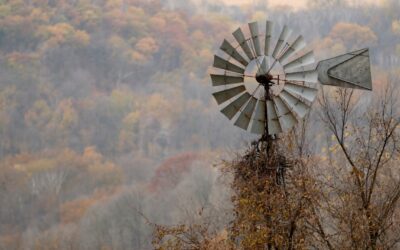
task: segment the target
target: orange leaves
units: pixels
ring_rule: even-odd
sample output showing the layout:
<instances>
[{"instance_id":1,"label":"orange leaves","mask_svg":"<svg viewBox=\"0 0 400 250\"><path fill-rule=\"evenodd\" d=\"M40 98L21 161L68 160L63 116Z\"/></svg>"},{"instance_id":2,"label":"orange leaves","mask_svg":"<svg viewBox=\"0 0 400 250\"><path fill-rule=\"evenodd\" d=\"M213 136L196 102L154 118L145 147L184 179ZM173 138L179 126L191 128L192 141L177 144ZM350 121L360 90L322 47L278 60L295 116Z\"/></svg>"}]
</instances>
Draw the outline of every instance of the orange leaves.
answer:
<instances>
[{"instance_id":1,"label":"orange leaves","mask_svg":"<svg viewBox=\"0 0 400 250\"><path fill-rule=\"evenodd\" d=\"M22 73L24 73L24 71L32 70L32 68L37 62L39 58L38 54L34 53L28 53L12 52L6 55L8 56L6 57L8 65L9 66L18 71Z\"/></svg>"},{"instance_id":2,"label":"orange leaves","mask_svg":"<svg viewBox=\"0 0 400 250\"><path fill-rule=\"evenodd\" d=\"M103 158L103 156L99 153L97 151L95 147L94 146L90 146L85 148L83 154L83 159L86 164L96 164L101 162Z\"/></svg>"},{"instance_id":3,"label":"orange leaves","mask_svg":"<svg viewBox=\"0 0 400 250\"><path fill-rule=\"evenodd\" d=\"M120 186L123 180L123 175L122 171L118 166L111 162L102 162L104 163L100 163L89 165L88 169L89 175L90 176L96 180L94 186L105 187L105 188L109 187Z\"/></svg>"},{"instance_id":4,"label":"orange leaves","mask_svg":"<svg viewBox=\"0 0 400 250\"><path fill-rule=\"evenodd\" d=\"M159 48L158 44L154 38L150 37L145 37L138 40L138 41L135 45L133 50L131 50L131 60L135 63L143 64L147 63L151 60L153 56L159 49Z\"/></svg>"},{"instance_id":5,"label":"orange leaves","mask_svg":"<svg viewBox=\"0 0 400 250\"><path fill-rule=\"evenodd\" d=\"M80 30L76 30L75 35L74 33L74 38L75 42L79 45L83 45L84 46L88 45L90 41L90 37L89 34L84 31Z\"/></svg>"},{"instance_id":6,"label":"orange leaves","mask_svg":"<svg viewBox=\"0 0 400 250\"><path fill-rule=\"evenodd\" d=\"M83 218L83 216L89 207L96 203L99 200L97 200L90 198L82 198L84 199L79 199L64 203L61 208L60 217L61 217L61 221L64 225L65 224L71 223L79 221L82 216Z\"/></svg>"},{"instance_id":7,"label":"orange leaves","mask_svg":"<svg viewBox=\"0 0 400 250\"><path fill-rule=\"evenodd\" d=\"M92 147L86 147L82 156L83 161L87 166L88 173L96 182L96 186L102 186L106 187L120 184L122 180L122 172L120 168L113 163L105 160L101 154L97 152L96 147L90 146Z\"/></svg>"},{"instance_id":8,"label":"orange leaves","mask_svg":"<svg viewBox=\"0 0 400 250\"><path fill-rule=\"evenodd\" d=\"M150 18L150 28L157 32L162 32L165 28L167 24L167 21L165 19L160 16L154 16Z\"/></svg>"},{"instance_id":9,"label":"orange leaves","mask_svg":"<svg viewBox=\"0 0 400 250\"><path fill-rule=\"evenodd\" d=\"M271 248L282 249L304 249L310 233L305 225L312 212L312 200L317 199L318 195L313 177L307 174L300 158L292 161L287 159L293 151L285 148L285 159L272 148L267 158L264 150L258 151L254 148L249 149L248 154L239 157L227 166L227 170L234 178L231 184L233 192L232 200L234 207L234 218L229 229L230 237L239 249L264 249L268 244ZM291 170L286 175L287 182L282 186L276 183L278 166L284 166ZM271 148L278 147L272 143ZM268 161L269 167L265 167Z\"/></svg>"},{"instance_id":10,"label":"orange leaves","mask_svg":"<svg viewBox=\"0 0 400 250\"><path fill-rule=\"evenodd\" d=\"M60 208L61 223L65 224L78 222L85 214L88 209L92 206L99 202L103 201L110 197L115 191L97 191L91 196L86 198L82 198L70 201L65 202Z\"/></svg>"},{"instance_id":11,"label":"orange leaves","mask_svg":"<svg viewBox=\"0 0 400 250\"><path fill-rule=\"evenodd\" d=\"M113 35L108 41L113 49L115 54L117 55L120 53L125 56L128 55L128 59L129 59L131 63L142 64L146 64L152 59L154 54L158 52L159 48L158 42L153 38L149 36L141 38L136 41L136 37L133 37L128 41L117 35Z\"/></svg>"},{"instance_id":12,"label":"orange leaves","mask_svg":"<svg viewBox=\"0 0 400 250\"><path fill-rule=\"evenodd\" d=\"M90 38L89 34L84 31L75 29L74 27L67 23L59 23L54 25L48 26L42 26L38 32L38 36L45 39L45 47L50 47L50 48L59 46L65 44L69 44L79 46L85 46L89 44Z\"/></svg>"},{"instance_id":13,"label":"orange leaves","mask_svg":"<svg viewBox=\"0 0 400 250\"><path fill-rule=\"evenodd\" d=\"M137 42L135 46L135 49L144 54L153 54L158 51L159 47L156 40L154 38L150 37L144 37Z\"/></svg>"},{"instance_id":14,"label":"orange leaves","mask_svg":"<svg viewBox=\"0 0 400 250\"><path fill-rule=\"evenodd\" d=\"M47 23L49 20L49 14L44 11L43 9L35 8L33 8L29 16L30 20L34 22L41 23Z\"/></svg>"}]
</instances>

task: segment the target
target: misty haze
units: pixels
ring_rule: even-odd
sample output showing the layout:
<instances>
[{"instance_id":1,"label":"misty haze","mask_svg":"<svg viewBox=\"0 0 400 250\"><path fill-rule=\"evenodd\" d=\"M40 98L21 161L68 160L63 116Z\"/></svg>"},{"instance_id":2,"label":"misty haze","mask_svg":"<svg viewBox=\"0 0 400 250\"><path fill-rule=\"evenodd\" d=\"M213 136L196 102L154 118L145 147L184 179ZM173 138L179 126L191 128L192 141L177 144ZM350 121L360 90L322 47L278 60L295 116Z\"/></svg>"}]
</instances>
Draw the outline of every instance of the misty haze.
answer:
<instances>
[{"instance_id":1,"label":"misty haze","mask_svg":"<svg viewBox=\"0 0 400 250\"><path fill-rule=\"evenodd\" d=\"M396 0L366 1L323 0L285 1L260 0L244 1L175 0L0 0L0 249L138 249L400 249L400 131L397 127L399 122L400 74L400 2ZM276 24L275 37L285 24L297 35L301 34L317 61L369 47L373 91L318 85L316 98L308 114L291 130L274 137L274 157L265 157L257 147L261 136L239 128L223 115L212 94L215 90L212 85L213 61L224 39L233 42L232 31L258 20L264 29L266 19ZM262 167L274 163L286 168L277 174Z\"/></svg>"}]
</instances>

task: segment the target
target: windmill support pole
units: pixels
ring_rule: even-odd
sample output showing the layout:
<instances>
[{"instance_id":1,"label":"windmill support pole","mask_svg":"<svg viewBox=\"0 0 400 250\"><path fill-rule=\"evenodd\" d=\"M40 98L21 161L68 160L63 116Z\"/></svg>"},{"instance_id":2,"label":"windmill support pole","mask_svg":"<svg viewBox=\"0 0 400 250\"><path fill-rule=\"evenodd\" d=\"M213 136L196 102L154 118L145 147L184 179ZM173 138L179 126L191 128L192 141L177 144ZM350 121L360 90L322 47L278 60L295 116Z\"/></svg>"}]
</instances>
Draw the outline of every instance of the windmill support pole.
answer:
<instances>
[{"instance_id":1,"label":"windmill support pole","mask_svg":"<svg viewBox=\"0 0 400 250\"><path fill-rule=\"evenodd\" d=\"M271 135L269 134L268 121L268 110L267 105L268 101L271 101L270 87L270 83L265 83L264 86L265 94L264 99L265 97L265 129L263 137L264 144L264 149L267 156L269 157L271 146L273 139Z\"/></svg>"},{"instance_id":2,"label":"windmill support pole","mask_svg":"<svg viewBox=\"0 0 400 250\"><path fill-rule=\"evenodd\" d=\"M270 177L273 178L275 177L276 182L278 185L283 184L284 186L284 172L281 173L279 168L280 168L279 164L280 164L278 159L279 157L274 149L274 140L273 136L269 134L268 123L268 115L267 102L271 100L270 83L264 84L265 96L264 95L265 101L265 129L264 134L261 139L262 143L262 151L265 155L265 167L270 173Z\"/></svg>"}]
</instances>

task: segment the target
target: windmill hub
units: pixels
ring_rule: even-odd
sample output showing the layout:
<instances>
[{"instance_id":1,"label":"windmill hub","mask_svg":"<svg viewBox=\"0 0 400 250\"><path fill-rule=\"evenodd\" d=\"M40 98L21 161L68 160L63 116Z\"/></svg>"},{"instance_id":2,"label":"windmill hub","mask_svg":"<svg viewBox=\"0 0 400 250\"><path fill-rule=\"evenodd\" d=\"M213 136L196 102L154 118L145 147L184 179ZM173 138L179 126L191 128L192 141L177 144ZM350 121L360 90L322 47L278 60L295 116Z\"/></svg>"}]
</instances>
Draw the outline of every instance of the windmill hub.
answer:
<instances>
[{"instance_id":1,"label":"windmill hub","mask_svg":"<svg viewBox=\"0 0 400 250\"><path fill-rule=\"evenodd\" d=\"M265 86L270 83L273 84L275 83L272 82L273 76L269 74L257 74L256 77L256 81L262 85Z\"/></svg>"}]
</instances>

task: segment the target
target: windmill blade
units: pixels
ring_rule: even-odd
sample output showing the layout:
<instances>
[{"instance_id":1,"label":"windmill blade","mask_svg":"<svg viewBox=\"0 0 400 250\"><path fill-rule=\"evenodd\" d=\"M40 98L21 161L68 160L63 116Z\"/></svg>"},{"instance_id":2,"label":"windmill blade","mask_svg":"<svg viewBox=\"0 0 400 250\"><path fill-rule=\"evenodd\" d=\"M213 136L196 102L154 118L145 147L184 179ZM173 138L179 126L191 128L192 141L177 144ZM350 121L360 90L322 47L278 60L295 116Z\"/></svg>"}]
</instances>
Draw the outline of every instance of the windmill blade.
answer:
<instances>
[{"instance_id":1,"label":"windmill blade","mask_svg":"<svg viewBox=\"0 0 400 250\"><path fill-rule=\"evenodd\" d=\"M282 63L283 62L288 58L302 49L306 46L306 43L303 37L303 36L299 35L296 39L288 48L280 57L278 60Z\"/></svg>"},{"instance_id":2,"label":"windmill blade","mask_svg":"<svg viewBox=\"0 0 400 250\"><path fill-rule=\"evenodd\" d=\"M308 70L310 71L293 72L287 73L285 74L286 80L297 81L302 81L312 83L317 83L318 81L318 71L316 70Z\"/></svg>"},{"instance_id":3,"label":"windmill blade","mask_svg":"<svg viewBox=\"0 0 400 250\"><path fill-rule=\"evenodd\" d=\"M310 51L302 56L295 59L283 65L284 72L291 69L300 68L314 63L315 61L314 55L313 51Z\"/></svg>"},{"instance_id":4,"label":"windmill blade","mask_svg":"<svg viewBox=\"0 0 400 250\"><path fill-rule=\"evenodd\" d=\"M269 66L268 59L267 57L264 57L261 64L259 68L258 67L257 75L263 75L267 73L268 71Z\"/></svg>"},{"instance_id":5,"label":"windmill blade","mask_svg":"<svg viewBox=\"0 0 400 250\"><path fill-rule=\"evenodd\" d=\"M317 95L318 90L317 89L301 85L293 84L295 83L286 82L283 89L290 93L290 94L298 96L310 102L310 103L314 101Z\"/></svg>"},{"instance_id":6,"label":"windmill blade","mask_svg":"<svg viewBox=\"0 0 400 250\"><path fill-rule=\"evenodd\" d=\"M265 56L269 56L270 52L270 48L271 36L273 23L270 21L266 21L266 25L265 40L264 54Z\"/></svg>"},{"instance_id":7,"label":"windmill blade","mask_svg":"<svg viewBox=\"0 0 400 250\"><path fill-rule=\"evenodd\" d=\"M265 101L263 100L258 100L257 103L256 109L254 115L253 121L251 129L251 132L257 134L264 134L265 130Z\"/></svg>"},{"instance_id":8,"label":"windmill blade","mask_svg":"<svg viewBox=\"0 0 400 250\"><path fill-rule=\"evenodd\" d=\"M285 131L289 130L290 129L297 123L297 119L296 118L289 109L279 96L275 96L277 97L273 97L273 99L276 109L277 115L279 119L280 123L283 127Z\"/></svg>"},{"instance_id":9,"label":"windmill blade","mask_svg":"<svg viewBox=\"0 0 400 250\"><path fill-rule=\"evenodd\" d=\"M234 33L233 31L233 35L236 40L239 44L242 49L248 58L251 60L255 58L250 48L247 43L247 40L246 40L242 31L241 28L238 28Z\"/></svg>"},{"instance_id":10,"label":"windmill blade","mask_svg":"<svg viewBox=\"0 0 400 250\"><path fill-rule=\"evenodd\" d=\"M281 51L284 47L284 43L288 38L292 32L290 29L289 30L285 24L284 26L279 37L272 55L273 58L277 59L278 53L282 52Z\"/></svg>"},{"instance_id":11,"label":"windmill blade","mask_svg":"<svg viewBox=\"0 0 400 250\"><path fill-rule=\"evenodd\" d=\"M262 55L260 47L259 32L258 26L258 22L253 22L248 24L251 35L251 40L252 38L253 46L257 57Z\"/></svg>"},{"instance_id":12,"label":"windmill blade","mask_svg":"<svg viewBox=\"0 0 400 250\"><path fill-rule=\"evenodd\" d=\"M248 61L242 57L242 55L238 52L237 51L225 38L221 46L220 45L220 49L230 56L234 59L241 64L246 67L248 65Z\"/></svg>"},{"instance_id":13,"label":"windmill blade","mask_svg":"<svg viewBox=\"0 0 400 250\"><path fill-rule=\"evenodd\" d=\"M298 98L292 95L288 92L284 90L282 91L281 91L279 95L292 112L293 113L295 113L298 118L302 119L307 113L309 109L309 107Z\"/></svg>"},{"instance_id":14,"label":"windmill blade","mask_svg":"<svg viewBox=\"0 0 400 250\"><path fill-rule=\"evenodd\" d=\"M244 109L241 113L238 118L234 124L235 125L245 130L247 130L248 126L250 122L251 117L254 111L257 100L256 98L252 97Z\"/></svg>"},{"instance_id":15,"label":"windmill blade","mask_svg":"<svg viewBox=\"0 0 400 250\"><path fill-rule=\"evenodd\" d=\"M267 102L267 106L268 124L267 122L268 128L268 132L270 135L277 134L282 132L282 128L278 117L274 103L270 100L268 100Z\"/></svg>"},{"instance_id":16,"label":"windmill blade","mask_svg":"<svg viewBox=\"0 0 400 250\"><path fill-rule=\"evenodd\" d=\"M235 116L237 112L239 112L241 108L251 97L251 95L247 92L246 92L243 94L237 99L228 105L223 109L220 111L230 120Z\"/></svg>"},{"instance_id":17,"label":"windmill blade","mask_svg":"<svg viewBox=\"0 0 400 250\"><path fill-rule=\"evenodd\" d=\"M232 98L245 91L246 89L244 85L243 85L228 89L213 93L213 95L218 104L220 104Z\"/></svg>"},{"instance_id":18,"label":"windmill blade","mask_svg":"<svg viewBox=\"0 0 400 250\"><path fill-rule=\"evenodd\" d=\"M217 68L218 68L230 71L242 74L244 74L245 71L246 70L236 65L231 63L232 62L227 61L224 59L216 55L214 55L214 62L213 66Z\"/></svg>"},{"instance_id":19,"label":"windmill blade","mask_svg":"<svg viewBox=\"0 0 400 250\"><path fill-rule=\"evenodd\" d=\"M240 83L244 82L244 77L242 76L235 76L221 75L211 74L212 86L219 86L223 85Z\"/></svg>"}]
</instances>

